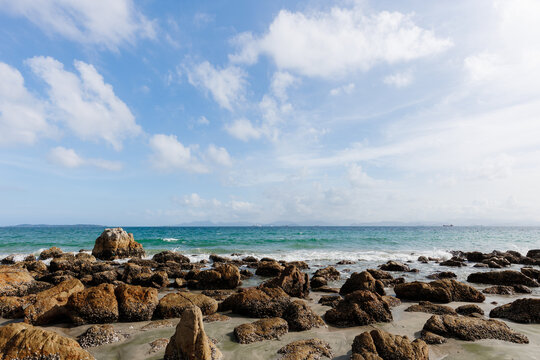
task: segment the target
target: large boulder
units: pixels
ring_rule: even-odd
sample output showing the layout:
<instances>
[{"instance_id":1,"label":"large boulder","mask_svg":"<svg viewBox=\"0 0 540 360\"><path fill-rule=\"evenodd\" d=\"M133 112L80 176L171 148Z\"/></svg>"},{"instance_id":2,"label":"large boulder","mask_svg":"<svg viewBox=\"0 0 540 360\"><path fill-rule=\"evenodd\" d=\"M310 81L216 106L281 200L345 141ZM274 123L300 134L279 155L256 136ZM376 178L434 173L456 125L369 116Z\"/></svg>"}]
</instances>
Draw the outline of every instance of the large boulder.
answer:
<instances>
[{"instance_id":1,"label":"large boulder","mask_svg":"<svg viewBox=\"0 0 540 360\"><path fill-rule=\"evenodd\" d=\"M314 339L300 340L290 343L278 350L278 354L281 354L280 360L318 360L324 357L331 359L333 358L333 353L329 343L317 338L312 338Z\"/></svg>"},{"instance_id":2,"label":"large boulder","mask_svg":"<svg viewBox=\"0 0 540 360\"><path fill-rule=\"evenodd\" d=\"M327 311L324 316L325 321L333 325L341 327L363 326L378 322L388 322L392 321L392 314L388 303L384 300L382 296L373 292L365 290L359 290L346 295L344 299L339 302L335 307Z\"/></svg>"},{"instance_id":3,"label":"large boulder","mask_svg":"<svg viewBox=\"0 0 540 360\"><path fill-rule=\"evenodd\" d=\"M406 272L410 271L410 267L407 265L401 262L395 261L388 261L388 262L384 264L379 266L381 270L388 271L393 271Z\"/></svg>"},{"instance_id":4,"label":"large boulder","mask_svg":"<svg viewBox=\"0 0 540 360\"><path fill-rule=\"evenodd\" d=\"M341 276L340 272L332 266L328 266L328 267L316 270L314 274L313 273L313 278L317 277L321 277L327 280L328 281L332 281L339 280Z\"/></svg>"},{"instance_id":5,"label":"large boulder","mask_svg":"<svg viewBox=\"0 0 540 360\"><path fill-rule=\"evenodd\" d=\"M527 257L535 259L540 259L540 249L532 249L528 251L526 255Z\"/></svg>"},{"instance_id":6,"label":"large boulder","mask_svg":"<svg viewBox=\"0 0 540 360\"><path fill-rule=\"evenodd\" d=\"M241 276L238 267L232 264L223 264L217 266L215 269L199 271L193 271L190 275L190 279L187 285L191 288L200 289L233 289L237 287L241 284Z\"/></svg>"},{"instance_id":7,"label":"large boulder","mask_svg":"<svg viewBox=\"0 0 540 360\"><path fill-rule=\"evenodd\" d=\"M247 344L264 340L279 339L284 334L288 332L288 325L286 320L277 317L275 318L266 318L250 323L242 324L234 328L234 334L237 341L241 344Z\"/></svg>"},{"instance_id":8,"label":"large boulder","mask_svg":"<svg viewBox=\"0 0 540 360\"><path fill-rule=\"evenodd\" d=\"M310 285L309 278L307 274L301 272L297 267L293 265L289 265L281 272L279 276L266 282L262 284L263 287L278 288L278 287L282 289L290 296L302 298L308 298L310 290Z\"/></svg>"},{"instance_id":9,"label":"large boulder","mask_svg":"<svg viewBox=\"0 0 540 360\"><path fill-rule=\"evenodd\" d=\"M540 324L540 298L524 298L492 309L489 315L492 318L504 318L521 323L531 323Z\"/></svg>"},{"instance_id":10,"label":"large boulder","mask_svg":"<svg viewBox=\"0 0 540 360\"><path fill-rule=\"evenodd\" d=\"M138 321L147 321L151 319L158 304L158 291L154 288L144 287L124 284L116 287L115 294L118 303L119 319L123 321L133 322Z\"/></svg>"},{"instance_id":11,"label":"large boulder","mask_svg":"<svg viewBox=\"0 0 540 360\"><path fill-rule=\"evenodd\" d=\"M159 263L166 263L170 261L178 263L188 263L191 261L188 257L177 252L169 251L165 251L158 253L153 256L152 259L153 260Z\"/></svg>"},{"instance_id":12,"label":"large boulder","mask_svg":"<svg viewBox=\"0 0 540 360\"><path fill-rule=\"evenodd\" d=\"M489 320L473 317L467 317L451 315L433 315L425 324L423 328L423 332L435 334L447 338L455 338L460 340L473 341L483 339L494 339L507 341L517 343L529 343L528 338L524 335L516 332L511 329L503 322L495 320Z\"/></svg>"},{"instance_id":13,"label":"large boulder","mask_svg":"<svg viewBox=\"0 0 540 360\"><path fill-rule=\"evenodd\" d=\"M155 312L157 318L165 319L170 318L179 318L187 308L194 305L200 308L204 315L209 315L215 313L218 309L218 305L217 301L205 295L186 292L180 292L176 293L170 293L160 299Z\"/></svg>"},{"instance_id":14,"label":"large boulder","mask_svg":"<svg viewBox=\"0 0 540 360\"><path fill-rule=\"evenodd\" d=\"M57 321L64 322L67 314L66 307L68 300L71 295L84 290L84 285L77 279L69 279L49 289L43 291L39 293L34 297L30 299L30 305L24 309L24 321L34 325L41 325L50 324Z\"/></svg>"},{"instance_id":15,"label":"large boulder","mask_svg":"<svg viewBox=\"0 0 540 360\"><path fill-rule=\"evenodd\" d=\"M63 254L63 251L59 248L54 246L50 248L42 251L39 256L40 261L41 260L43 260L59 257Z\"/></svg>"},{"instance_id":16,"label":"large boulder","mask_svg":"<svg viewBox=\"0 0 540 360\"><path fill-rule=\"evenodd\" d=\"M351 360L380 360L384 359L415 360L429 360L429 355L428 345L423 340L417 339L411 342L406 336L402 336L391 334L382 330L376 330L366 331L355 337L352 346L352 353Z\"/></svg>"},{"instance_id":17,"label":"large boulder","mask_svg":"<svg viewBox=\"0 0 540 360\"><path fill-rule=\"evenodd\" d=\"M270 260L272 261L260 261L257 266L257 268L255 274L260 276L273 277L278 276L284 269L284 267L276 261L274 260Z\"/></svg>"},{"instance_id":18,"label":"large boulder","mask_svg":"<svg viewBox=\"0 0 540 360\"><path fill-rule=\"evenodd\" d=\"M96 239L94 247L92 251L92 255L101 260L110 260L133 257L140 258L146 255L141 244L136 242L133 237L133 234L128 233L121 228L109 228L104 230L102 234Z\"/></svg>"},{"instance_id":19,"label":"large boulder","mask_svg":"<svg viewBox=\"0 0 540 360\"><path fill-rule=\"evenodd\" d=\"M497 285L505 285L509 286L518 285L523 285L531 287L539 287L540 285L537 281L520 272L512 270L506 270L504 271L499 271L481 272L473 273L468 276L467 281L473 283L479 283Z\"/></svg>"},{"instance_id":20,"label":"large boulder","mask_svg":"<svg viewBox=\"0 0 540 360\"><path fill-rule=\"evenodd\" d=\"M368 271L363 271L359 273L353 273L349 279L348 278L341 288L339 292L342 295L346 295L353 292L357 290L366 290L378 293L380 295L385 295L384 284L380 280L376 280Z\"/></svg>"},{"instance_id":21,"label":"large boulder","mask_svg":"<svg viewBox=\"0 0 540 360\"><path fill-rule=\"evenodd\" d=\"M85 290L72 294L69 298L67 305L67 310L72 321L77 325L90 324L110 323L118 320L119 316L118 303L116 299L114 286L111 284L101 284L101 285L85 289Z\"/></svg>"},{"instance_id":22,"label":"large boulder","mask_svg":"<svg viewBox=\"0 0 540 360\"><path fill-rule=\"evenodd\" d=\"M19 360L23 359L28 360L48 360L59 359L82 360L94 360L93 356L82 348L75 340L62 336L55 332L46 330L24 323L13 323L0 328L0 353L2 360Z\"/></svg>"},{"instance_id":23,"label":"large boulder","mask_svg":"<svg viewBox=\"0 0 540 360\"><path fill-rule=\"evenodd\" d=\"M15 267L6 265L2 265L0 268L0 296L24 296L28 294L30 289L34 286L35 281L29 272L25 269Z\"/></svg>"},{"instance_id":24,"label":"large boulder","mask_svg":"<svg viewBox=\"0 0 540 360\"><path fill-rule=\"evenodd\" d=\"M200 308L196 306L190 306L184 310L181 315L181 319L177 326L174 334L170 339L165 351L164 360L218 360L224 358L219 350L208 337L204 331L203 318Z\"/></svg>"},{"instance_id":25,"label":"large boulder","mask_svg":"<svg viewBox=\"0 0 540 360\"><path fill-rule=\"evenodd\" d=\"M483 302L486 298L481 292L470 286L452 279L445 279L441 280L438 280L427 283L417 281L408 283L398 284L393 288L398 298L403 299L417 301L428 301L442 303L448 303L453 301L474 302Z\"/></svg>"}]
</instances>

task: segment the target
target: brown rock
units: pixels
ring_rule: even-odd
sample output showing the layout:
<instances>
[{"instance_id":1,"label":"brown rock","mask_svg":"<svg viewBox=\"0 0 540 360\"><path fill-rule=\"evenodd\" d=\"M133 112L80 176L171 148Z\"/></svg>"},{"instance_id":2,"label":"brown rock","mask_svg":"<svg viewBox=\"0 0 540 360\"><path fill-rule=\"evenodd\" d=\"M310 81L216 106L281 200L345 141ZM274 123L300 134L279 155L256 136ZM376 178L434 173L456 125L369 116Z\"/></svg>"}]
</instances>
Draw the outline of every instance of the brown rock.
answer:
<instances>
[{"instance_id":1,"label":"brown rock","mask_svg":"<svg viewBox=\"0 0 540 360\"><path fill-rule=\"evenodd\" d=\"M423 340L428 344L442 344L446 342L448 340L444 337L439 335L437 335L431 332L422 330L421 335L421 339Z\"/></svg>"},{"instance_id":2,"label":"brown rock","mask_svg":"<svg viewBox=\"0 0 540 360\"><path fill-rule=\"evenodd\" d=\"M217 301L207 296L200 294L196 294L188 292L181 292L177 293L168 294L161 299L159 301L156 311L156 317L163 319L180 317L187 308L194 305L200 308L204 315L209 315L215 313L218 309L218 305Z\"/></svg>"},{"instance_id":3,"label":"brown rock","mask_svg":"<svg viewBox=\"0 0 540 360\"><path fill-rule=\"evenodd\" d=\"M153 256L152 259L153 260L159 263L166 263L170 261L177 263L190 263L190 259L188 257L177 252L169 251L165 251L158 253Z\"/></svg>"},{"instance_id":4,"label":"brown rock","mask_svg":"<svg viewBox=\"0 0 540 360\"><path fill-rule=\"evenodd\" d=\"M418 281L395 285L394 290L397 297L401 299L420 301L422 300L442 303L446 303L454 301L475 302L483 302L486 298L481 292L470 286L452 279L446 279L442 280L437 280L429 283L419 282Z\"/></svg>"},{"instance_id":5,"label":"brown rock","mask_svg":"<svg viewBox=\"0 0 540 360\"><path fill-rule=\"evenodd\" d=\"M312 338L314 339L300 340L290 343L278 350L278 354L282 354L281 360L320 360L322 357L333 358L333 353L329 343L317 338Z\"/></svg>"},{"instance_id":6,"label":"brown rock","mask_svg":"<svg viewBox=\"0 0 540 360\"><path fill-rule=\"evenodd\" d=\"M452 307L442 305L434 304L428 301L420 301L419 305L413 305L404 310L410 312L423 312L427 313L440 315L447 314L457 315L456 311Z\"/></svg>"},{"instance_id":7,"label":"brown rock","mask_svg":"<svg viewBox=\"0 0 540 360\"><path fill-rule=\"evenodd\" d=\"M232 264L223 264L218 266L212 270L206 270L194 272L188 284L189 288L202 289L233 289L241 284L241 276L238 267Z\"/></svg>"},{"instance_id":8,"label":"brown rock","mask_svg":"<svg viewBox=\"0 0 540 360\"><path fill-rule=\"evenodd\" d=\"M158 302L158 291L154 288L145 287L124 284L115 288L115 295L118 303L119 319L128 322L152 320L151 319Z\"/></svg>"},{"instance_id":9,"label":"brown rock","mask_svg":"<svg viewBox=\"0 0 540 360\"><path fill-rule=\"evenodd\" d=\"M293 265L289 265L281 272L279 276L262 284L263 287L276 288L281 288L286 293L290 296L302 298L308 298L310 289L309 278L307 274L301 272L297 267Z\"/></svg>"},{"instance_id":10,"label":"brown rock","mask_svg":"<svg viewBox=\"0 0 540 360\"><path fill-rule=\"evenodd\" d=\"M75 293L70 296L66 307L70 317L75 324L80 325L84 324L109 323L117 321L119 317L118 303L116 299L114 286L111 284L101 284Z\"/></svg>"},{"instance_id":11,"label":"brown rock","mask_svg":"<svg viewBox=\"0 0 540 360\"><path fill-rule=\"evenodd\" d=\"M50 248L42 251L39 256L40 261L41 260L44 260L61 256L63 253L61 249L53 246L53 247Z\"/></svg>"},{"instance_id":12,"label":"brown rock","mask_svg":"<svg viewBox=\"0 0 540 360\"><path fill-rule=\"evenodd\" d=\"M352 346L352 353L362 356L354 359L370 359L374 360L379 359L421 360L429 360L429 354L428 346L423 340L417 339L412 342L405 336L394 335L384 331L378 330L367 331L355 337Z\"/></svg>"},{"instance_id":13,"label":"brown rock","mask_svg":"<svg viewBox=\"0 0 540 360\"><path fill-rule=\"evenodd\" d=\"M502 285L494 285L496 286L489 287L483 290L482 292L487 294L508 295L513 295L517 293L528 293L528 294L532 292L530 289L523 285L508 286Z\"/></svg>"},{"instance_id":14,"label":"brown rock","mask_svg":"<svg viewBox=\"0 0 540 360\"><path fill-rule=\"evenodd\" d=\"M314 312L304 301L296 300L291 302L286 308L282 316L287 322L289 326L289 330L294 331L303 331L323 326L325 325L321 317Z\"/></svg>"},{"instance_id":15,"label":"brown rock","mask_svg":"<svg viewBox=\"0 0 540 360\"><path fill-rule=\"evenodd\" d=\"M258 264L255 274L260 276L273 277L278 276L284 269L285 268L276 261L263 261L261 260Z\"/></svg>"},{"instance_id":16,"label":"brown rock","mask_svg":"<svg viewBox=\"0 0 540 360\"><path fill-rule=\"evenodd\" d=\"M440 272L432 274L427 276L428 279L442 279L453 278L457 278L457 276L455 273L447 271L448 272Z\"/></svg>"},{"instance_id":17,"label":"brown rock","mask_svg":"<svg viewBox=\"0 0 540 360\"><path fill-rule=\"evenodd\" d=\"M259 318L274 317L281 317L291 301L289 297L281 288L272 288L262 287L260 288L251 288L243 289L239 292L231 295L221 303L220 307L222 311L232 310L235 313L251 317Z\"/></svg>"},{"instance_id":18,"label":"brown rock","mask_svg":"<svg viewBox=\"0 0 540 360\"><path fill-rule=\"evenodd\" d=\"M529 342L526 336L513 331L503 322L495 320L487 320L474 317L466 317L450 315L433 315L424 325L423 330L448 338L455 338L460 340L473 341L483 339L495 339L519 343L527 343Z\"/></svg>"},{"instance_id":19,"label":"brown rock","mask_svg":"<svg viewBox=\"0 0 540 360\"><path fill-rule=\"evenodd\" d=\"M313 278L317 277L321 277L327 280L328 281L335 281L340 279L341 275L339 271L333 267L332 266L328 266L328 267L320 269L319 269L314 273Z\"/></svg>"},{"instance_id":20,"label":"brown rock","mask_svg":"<svg viewBox=\"0 0 540 360\"><path fill-rule=\"evenodd\" d=\"M150 267L145 266L141 266L133 263L126 263L122 277L122 281L129 284L142 286L153 287L159 289L168 285L169 285L169 281L167 273L164 271L152 271Z\"/></svg>"},{"instance_id":21,"label":"brown rock","mask_svg":"<svg viewBox=\"0 0 540 360\"><path fill-rule=\"evenodd\" d=\"M497 271L483 272L473 273L468 276L467 281L474 283L480 283L498 285L504 285L511 286L520 284L531 287L539 287L540 285L537 281L531 278L520 272L512 270L506 270L504 271Z\"/></svg>"},{"instance_id":22,"label":"brown rock","mask_svg":"<svg viewBox=\"0 0 540 360\"><path fill-rule=\"evenodd\" d=\"M94 325L90 327L81 335L77 339L78 342L83 349L94 347L117 342L124 340L125 336L114 330L114 326L106 324L104 325Z\"/></svg>"},{"instance_id":23,"label":"brown rock","mask_svg":"<svg viewBox=\"0 0 540 360\"><path fill-rule=\"evenodd\" d=\"M540 298L524 298L513 301L514 302L497 307L491 310L489 316L492 318L504 318L521 323L533 323L537 324L540 323Z\"/></svg>"},{"instance_id":24,"label":"brown rock","mask_svg":"<svg viewBox=\"0 0 540 360\"><path fill-rule=\"evenodd\" d=\"M0 296L23 296L27 295L34 284L35 280L27 270L11 266L6 265L2 265L0 268Z\"/></svg>"},{"instance_id":25,"label":"brown rock","mask_svg":"<svg viewBox=\"0 0 540 360\"><path fill-rule=\"evenodd\" d=\"M339 302L335 308L329 310L325 313L324 318L327 322L336 326L344 327L359 326L366 325L378 322L388 322L392 321L392 316L389 305L385 302L381 296L373 292L365 290L358 290L345 296L345 298Z\"/></svg>"},{"instance_id":26,"label":"brown rock","mask_svg":"<svg viewBox=\"0 0 540 360\"><path fill-rule=\"evenodd\" d=\"M146 255L141 244L134 241L133 234L125 232L122 228L111 228L109 229L105 229L101 235L96 240L94 247L92 251L92 255L101 260L111 260L132 257L140 258Z\"/></svg>"},{"instance_id":27,"label":"brown rock","mask_svg":"<svg viewBox=\"0 0 540 360\"><path fill-rule=\"evenodd\" d=\"M522 267L520 270L522 273L531 278L537 280L535 281L540 281L540 270L530 267Z\"/></svg>"},{"instance_id":28,"label":"brown rock","mask_svg":"<svg viewBox=\"0 0 540 360\"><path fill-rule=\"evenodd\" d=\"M288 332L288 325L286 320L277 317L275 318L266 318L250 323L240 325L234 328L234 334L237 341L241 344L247 344L264 340L279 339L284 334Z\"/></svg>"},{"instance_id":29,"label":"brown rock","mask_svg":"<svg viewBox=\"0 0 540 360\"><path fill-rule=\"evenodd\" d=\"M527 252L526 257L532 258L535 259L540 259L540 249L532 249Z\"/></svg>"},{"instance_id":30,"label":"brown rock","mask_svg":"<svg viewBox=\"0 0 540 360\"><path fill-rule=\"evenodd\" d=\"M400 262L396 261L388 261L388 262L380 266L380 269L386 271L395 271L406 272L410 271L410 270L409 266Z\"/></svg>"},{"instance_id":31,"label":"brown rock","mask_svg":"<svg viewBox=\"0 0 540 360\"><path fill-rule=\"evenodd\" d=\"M23 308L25 304L25 299L18 297L12 297L0 296L0 317L8 319L14 319L23 317L24 313Z\"/></svg>"},{"instance_id":32,"label":"brown rock","mask_svg":"<svg viewBox=\"0 0 540 360\"><path fill-rule=\"evenodd\" d=\"M380 280L376 280L368 271L363 271L359 273L353 273L349 279L348 278L342 287L341 286L340 293L341 295L345 295L353 292L357 290L366 290L378 293L380 295L385 295L384 286Z\"/></svg>"},{"instance_id":33,"label":"brown rock","mask_svg":"<svg viewBox=\"0 0 540 360\"><path fill-rule=\"evenodd\" d=\"M316 277L312 277L310 281L310 286L315 289L318 288L325 286L326 286L328 282L327 281L325 278L318 276Z\"/></svg>"},{"instance_id":34,"label":"brown rock","mask_svg":"<svg viewBox=\"0 0 540 360\"><path fill-rule=\"evenodd\" d=\"M42 360L55 359L86 360L94 360L94 357L86 351L74 340L60 335L55 332L46 330L24 323L13 323L0 328L0 352L3 360L19 360L23 359L28 360L38 359Z\"/></svg>"},{"instance_id":35,"label":"brown rock","mask_svg":"<svg viewBox=\"0 0 540 360\"><path fill-rule=\"evenodd\" d=\"M467 304L457 307L455 310L458 314L466 316L471 316L469 315L475 314L484 315L484 312L478 305L474 304Z\"/></svg>"},{"instance_id":36,"label":"brown rock","mask_svg":"<svg viewBox=\"0 0 540 360\"><path fill-rule=\"evenodd\" d=\"M204 322L210 322L227 321L231 319L230 317L222 314L217 313L213 313L215 314L208 315L204 317Z\"/></svg>"},{"instance_id":37,"label":"brown rock","mask_svg":"<svg viewBox=\"0 0 540 360\"><path fill-rule=\"evenodd\" d=\"M171 338L166 348L165 353L164 360L218 360L224 358L221 353L208 337L204 330L202 315L200 308L196 306L190 306L183 311L181 319L176 328L175 334Z\"/></svg>"},{"instance_id":38,"label":"brown rock","mask_svg":"<svg viewBox=\"0 0 540 360\"><path fill-rule=\"evenodd\" d=\"M150 343L150 349L148 353L151 354L153 354L160 351L165 348L168 344L169 343L169 339L165 338L158 338Z\"/></svg>"},{"instance_id":39,"label":"brown rock","mask_svg":"<svg viewBox=\"0 0 540 360\"><path fill-rule=\"evenodd\" d=\"M342 297L341 296L329 295L324 295L326 296L321 296L318 303L320 304L334 308L342 299Z\"/></svg>"}]
</instances>

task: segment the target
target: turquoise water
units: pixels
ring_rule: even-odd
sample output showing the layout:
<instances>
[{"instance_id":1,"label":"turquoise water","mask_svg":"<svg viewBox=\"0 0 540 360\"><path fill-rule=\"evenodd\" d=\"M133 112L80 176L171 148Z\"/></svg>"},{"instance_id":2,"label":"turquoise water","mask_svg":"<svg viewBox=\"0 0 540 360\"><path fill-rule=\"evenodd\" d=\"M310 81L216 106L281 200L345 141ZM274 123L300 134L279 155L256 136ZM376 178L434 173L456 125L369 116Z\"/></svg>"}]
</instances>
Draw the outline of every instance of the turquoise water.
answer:
<instances>
[{"instance_id":1,"label":"turquoise water","mask_svg":"<svg viewBox=\"0 0 540 360\"><path fill-rule=\"evenodd\" d=\"M125 230L133 233L136 240L141 242L149 255L165 249L181 251L195 258L205 256L211 253L226 254L237 253L270 256L286 260L337 260L345 259L384 260L390 258L416 259L419 255L438 256L447 256L449 250L477 250L487 252L494 250L516 250L524 253L531 248L540 248L540 227L535 227L126 227ZM37 226L33 227L0 227L0 258L9 254L20 254L37 253L43 249L56 245L66 251L91 250L95 240L105 228L100 226L66 226L58 227Z\"/></svg>"}]
</instances>

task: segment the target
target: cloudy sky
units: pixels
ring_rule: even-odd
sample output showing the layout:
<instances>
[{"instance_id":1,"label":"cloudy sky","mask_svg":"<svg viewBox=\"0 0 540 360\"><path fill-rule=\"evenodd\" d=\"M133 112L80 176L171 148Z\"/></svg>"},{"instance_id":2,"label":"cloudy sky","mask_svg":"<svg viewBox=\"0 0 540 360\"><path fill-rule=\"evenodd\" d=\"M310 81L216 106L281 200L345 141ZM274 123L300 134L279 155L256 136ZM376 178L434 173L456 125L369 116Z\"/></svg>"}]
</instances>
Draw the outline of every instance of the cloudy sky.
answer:
<instances>
[{"instance_id":1,"label":"cloudy sky","mask_svg":"<svg viewBox=\"0 0 540 360\"><path fill-rule=\"evenodd\" d=\"M540 2L535 0L351 1L256 1L0 0L0 225L24 223L138 225L169 225L202 221L221 223L283 223L348 225L379 222L481 224L540 224Z\"/></svg>"}]
</instances>

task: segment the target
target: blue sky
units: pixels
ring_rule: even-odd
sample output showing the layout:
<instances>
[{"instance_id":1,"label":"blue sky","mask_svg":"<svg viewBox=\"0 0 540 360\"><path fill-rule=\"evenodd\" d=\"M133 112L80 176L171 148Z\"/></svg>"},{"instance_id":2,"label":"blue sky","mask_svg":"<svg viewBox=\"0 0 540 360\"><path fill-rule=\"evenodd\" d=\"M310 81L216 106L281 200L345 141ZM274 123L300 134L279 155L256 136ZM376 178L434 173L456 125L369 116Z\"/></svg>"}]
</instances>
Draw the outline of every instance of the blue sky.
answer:
<instances>
[{"instance_id":1,"label":"blue sky","mask_svg":"<svg viewBox=\"0 0 540 360\"><path fill-rule=\"evenodd\" d=\"M284 223L344 225L381 222L479 224L540 224L540 82L539 3L533 0L477 1L196 1L0 0L0 225L27 223L70 224L169 225L202 221L221 223Z\"/></svg>"}]
</instances>

